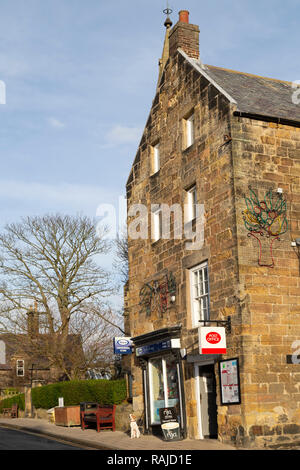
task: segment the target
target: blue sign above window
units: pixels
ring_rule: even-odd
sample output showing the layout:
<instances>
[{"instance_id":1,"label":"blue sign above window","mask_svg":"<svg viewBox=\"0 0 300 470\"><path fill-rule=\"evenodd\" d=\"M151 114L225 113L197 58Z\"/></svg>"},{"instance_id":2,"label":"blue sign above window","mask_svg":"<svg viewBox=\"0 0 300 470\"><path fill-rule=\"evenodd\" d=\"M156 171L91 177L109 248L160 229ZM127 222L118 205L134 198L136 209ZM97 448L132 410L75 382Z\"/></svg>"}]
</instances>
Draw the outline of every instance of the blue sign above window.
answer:
<instances>
[{"instance_id":1,"label":"blue sign above window","mask_svg":"<svg viewBox=\"0 0 300 470\"><path fill-rule=\"evenodd\" d=\"M136 348L136 356L142 356L170 349L172 348L171 340L168 340L164 341Z\"/></svg>"}]
</instances>

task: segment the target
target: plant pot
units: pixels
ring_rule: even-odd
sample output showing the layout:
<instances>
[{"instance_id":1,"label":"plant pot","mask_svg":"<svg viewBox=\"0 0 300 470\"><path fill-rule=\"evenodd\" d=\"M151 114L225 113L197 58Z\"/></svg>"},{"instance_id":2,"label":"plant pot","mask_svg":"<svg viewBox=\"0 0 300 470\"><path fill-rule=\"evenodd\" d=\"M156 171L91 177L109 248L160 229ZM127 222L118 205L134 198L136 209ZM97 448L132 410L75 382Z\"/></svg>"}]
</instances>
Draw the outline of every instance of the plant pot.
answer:
<instances>
[{"instance_id":1,"label":"plant pot","mask_svg":"<svg viewBox=\"0 0 300 470\"><path fill-rule=\"evenodd\" d=\"M54 413L55 415L55 424L59 426L80 426L80 407L79 405L77 406L55 407Z\"/></svg>"}]
</instances>

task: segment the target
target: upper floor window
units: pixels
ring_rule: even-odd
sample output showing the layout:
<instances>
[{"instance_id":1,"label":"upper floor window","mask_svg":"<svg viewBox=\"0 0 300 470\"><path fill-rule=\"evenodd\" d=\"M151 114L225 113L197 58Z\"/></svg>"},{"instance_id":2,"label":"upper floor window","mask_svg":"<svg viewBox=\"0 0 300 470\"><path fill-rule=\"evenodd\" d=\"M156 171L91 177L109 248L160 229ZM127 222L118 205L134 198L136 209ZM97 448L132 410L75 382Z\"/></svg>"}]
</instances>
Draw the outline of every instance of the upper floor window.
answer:
<instances>
[{"instance_id":1,"label":"upper floor window","mask_svg":"<svg viewBox=\"0 0 300 470\"><path fill-rule=\"evenodd\" d=\"M151 234L153 242L155 242L162 238L162 211L160 205L156 204L153 204L151 210L152 221L151 228Z\"/></svg>"},{"instance_id":2,"label":"upper floor window","mask_svg":"<svg viewBox=\"0 0 300 470\"><path fill-rule=\"evenodd\" d=\"M190 147L194 142L194 113L193 113L183 120L184 128L183 130L184 134L184 143L183 147L184 149Z\"/></svg>"},{"instance_id":3,"label":"upper floor window","mask_svg":"<svg viewBox=\"0 0 300 470\"><path fill-rule=\"evenodd\" d=\"M160 169L160 144L158 143L152 147L151 152L151 174L153 174L157 173Z\"/></svg>"},{"instance_id":4,"label":"upper floor window","mask_svg":"<svg viewBox=\"0 0 300 470\"><path fill-rule=\"evenodd\" d=\"M186 191L186 214L185 221L188 222L192 221L192 220L196 219L197 211L197 194L196 185L193 185L191 188Z\"/></svg>"},{"instance_id":5,"label":"upper floor window","mask_svg":"<svg viewBox=\"0 0 300 470\"><path fill-rule=\"evenodd\" d=\"M20 377L23 377L24 375L25 369L24 364L24 360L17 360L16 363L16 375Z\"/></svg>"},{"instance_id":6,"label":"upper floor window","mask_svg":"<svg viewBox=\"0 0 300 470\"><path fill-rule=\"evenodd\" d=\"M200 265L190 269L190 293L191 297L192 317L192 321L193 327L200 327L199 320L209 320L209 290L208 267L207 262Z\"/></svg>"}]
</instances>

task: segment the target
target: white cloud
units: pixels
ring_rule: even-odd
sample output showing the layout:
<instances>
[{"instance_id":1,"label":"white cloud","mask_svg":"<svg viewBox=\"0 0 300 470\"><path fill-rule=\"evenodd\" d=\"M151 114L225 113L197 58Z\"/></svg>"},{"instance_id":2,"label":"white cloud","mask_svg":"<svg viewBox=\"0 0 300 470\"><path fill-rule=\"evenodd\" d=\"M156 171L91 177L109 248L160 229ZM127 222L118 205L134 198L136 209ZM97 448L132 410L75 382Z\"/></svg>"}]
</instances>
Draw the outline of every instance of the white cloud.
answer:
<instances>
[{"instance_id":1,"label":"white cloud","mask_svg":"<svg viewBox=\"0 0 300 470\"><path fill-rule=\"evenodd\" d=\"M65 126L65 124L61 121L55 118L49 118L48 121L51 127L61 129L59 128L64 128Z\"/></svg>"},{"instance_id":2,"label":"white cloud","mask_svg":"<svg viewBox=\"0 0 300 470\"><path fill-rule=\"evenodd\" d=\"M141 138L142 132L142 128L138 127L129 127L117 125L112 127L108 133L107 132L106 138L108 145L114 146L126 144L138 144L139 139Z\"/></svg>"}]
</instances>

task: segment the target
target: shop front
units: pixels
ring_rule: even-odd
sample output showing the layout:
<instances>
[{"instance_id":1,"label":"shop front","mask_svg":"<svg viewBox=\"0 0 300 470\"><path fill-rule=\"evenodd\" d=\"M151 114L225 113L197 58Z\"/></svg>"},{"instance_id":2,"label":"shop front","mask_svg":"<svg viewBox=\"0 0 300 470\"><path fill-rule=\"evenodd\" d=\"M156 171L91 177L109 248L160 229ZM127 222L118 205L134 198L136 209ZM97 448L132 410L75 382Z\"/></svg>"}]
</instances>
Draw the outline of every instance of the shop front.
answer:
<instances>
[{"instance_id":1,"label":"shop front","mask_svg":"<svg viewBox=\"0 0 300 470\"><path fill-rule=\"evenodd\" d=\"M166 409L170 409L175 416L179 425L180 435L181 439L186 437L186 421L184 391L184 383L182 369L182 362L180 350L180 335L181 327L174 327L166 328L132 338L135 348L135 353L136 359L143 372L143 390L144 406L145 428L145 433L162 434L161 425L161 410Z\"/></svg>"}]
</instances>

